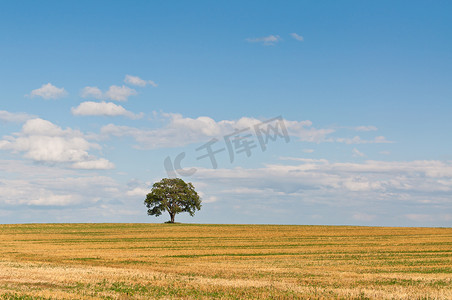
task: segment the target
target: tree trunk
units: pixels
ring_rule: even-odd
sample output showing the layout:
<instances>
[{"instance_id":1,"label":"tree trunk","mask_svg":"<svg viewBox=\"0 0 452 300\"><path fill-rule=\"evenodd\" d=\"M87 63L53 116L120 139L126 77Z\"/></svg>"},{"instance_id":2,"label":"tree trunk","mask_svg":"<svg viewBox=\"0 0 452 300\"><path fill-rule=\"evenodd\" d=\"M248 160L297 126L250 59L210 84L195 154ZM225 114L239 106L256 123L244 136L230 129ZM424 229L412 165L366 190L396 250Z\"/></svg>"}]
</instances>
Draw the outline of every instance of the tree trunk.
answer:
<instances>
[{"instance_id":1,"label":"tree trunk","mask_svg":"<svg viewBox=\"0 0 452 300\"><path fill-rule=\"evenodd\" d=\"M174 223L175 215L175 214L170 213L171 221L169 222Z\"/></svg>"}]
</instances>

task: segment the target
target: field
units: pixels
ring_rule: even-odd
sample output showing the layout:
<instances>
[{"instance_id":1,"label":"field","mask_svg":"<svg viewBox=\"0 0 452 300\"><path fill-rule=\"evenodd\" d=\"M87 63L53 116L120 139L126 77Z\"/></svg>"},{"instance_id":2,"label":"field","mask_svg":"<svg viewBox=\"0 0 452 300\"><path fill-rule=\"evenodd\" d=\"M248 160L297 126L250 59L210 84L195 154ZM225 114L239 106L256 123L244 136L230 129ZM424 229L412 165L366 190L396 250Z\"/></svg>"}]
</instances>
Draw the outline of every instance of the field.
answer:
<instances>
[{"instance_id":1,"label":"field","mask_svg":"<svg viewBox=\"0 0 452 300\"><path fill-rule=\"evenodd\" d=\"M200 298L251 299L262 298L285 299L452 299L452 228L402 228L334 226L223 225L170 224L29 224L25 225L0 225L0 299L107 299Z\"/></svg>"}]
</instances>

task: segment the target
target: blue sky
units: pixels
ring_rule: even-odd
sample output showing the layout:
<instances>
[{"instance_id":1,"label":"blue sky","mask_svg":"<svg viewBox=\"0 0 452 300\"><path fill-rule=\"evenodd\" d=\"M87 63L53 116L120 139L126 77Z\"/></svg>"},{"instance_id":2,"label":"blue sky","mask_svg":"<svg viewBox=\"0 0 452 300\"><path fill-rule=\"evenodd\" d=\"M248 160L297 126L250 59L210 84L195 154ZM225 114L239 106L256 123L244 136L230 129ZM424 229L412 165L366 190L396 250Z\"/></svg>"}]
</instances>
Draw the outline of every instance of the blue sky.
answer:
<instances>
[{"instance_id":1,"label":"blue sky","mask_svg":"<svg viewBox=\"0 0 452 300\"><path fill-rule=\"evenodd\" d=\"M195 168L196 173L181 177L193 183L203 198L203 209L193 218L180 214L175 221L209 223L343 224L391 226L451 226L452 222L452 100L452 23L450 16L452 5L449 1L265 1L95 1L23 1L0 3L0 215L2 223L47 222L164 222L168 217L147 217L143 201L153 182L168 176L164 163L166 157L173 162L180 153L185 153L181 168ZM216 155L218 166L214 169L208 159L196 159L204 153L196 149L217 138L214 149L226 148L225 137L232 135L236 129L242 130L241 138L252 143L249 155L234 148L232 163L227 149ZM253 126L267 126L266 121L279 117L288 134L268 141L263 152Z\"/></svg>"}]
</instances>

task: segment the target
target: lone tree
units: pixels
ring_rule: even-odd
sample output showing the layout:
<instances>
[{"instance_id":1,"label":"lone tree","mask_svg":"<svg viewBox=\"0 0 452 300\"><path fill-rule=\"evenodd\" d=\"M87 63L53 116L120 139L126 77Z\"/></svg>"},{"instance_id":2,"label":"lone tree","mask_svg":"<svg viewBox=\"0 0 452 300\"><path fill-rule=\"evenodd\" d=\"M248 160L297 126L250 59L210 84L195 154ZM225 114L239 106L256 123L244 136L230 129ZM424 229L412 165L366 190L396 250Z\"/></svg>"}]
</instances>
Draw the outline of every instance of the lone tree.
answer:
<instances>
[{"instance_id":1,"label":"lone tree","mask_svg":"<svg viewBox=\"0 0 452 300\"><path fill-rule=\"evenodd\" d=\"M154 183L151 192L147 194L144 203L148 209L147 214L149 215L160 216L164 210L170 214L170 223L174 223L175 215L181 212L187 212L192 216L194 216L196 210L200 210L201 206L201 201L199 196L191 183L185 183L181 178L168 179L170 178L165 178L158 182Z\"/></svg>"}]
</instances>

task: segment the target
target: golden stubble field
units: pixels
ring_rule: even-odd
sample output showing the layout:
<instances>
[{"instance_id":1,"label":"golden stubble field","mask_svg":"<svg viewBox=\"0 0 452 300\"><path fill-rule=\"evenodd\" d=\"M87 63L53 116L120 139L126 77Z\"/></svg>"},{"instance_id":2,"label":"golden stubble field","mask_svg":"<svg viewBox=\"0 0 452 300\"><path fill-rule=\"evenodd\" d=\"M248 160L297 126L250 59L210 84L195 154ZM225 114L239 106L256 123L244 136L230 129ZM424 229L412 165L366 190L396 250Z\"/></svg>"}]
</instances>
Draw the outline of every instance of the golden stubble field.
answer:
<instances>
[{"instance_id":1,"label":"golden stubble field","mask_svg":"<svg viewBox=\"0 0 452 300\"><path fill-rule=\"evenodd\" d=\"M29 224L25 225L0 225L0 299L122 299L225 298L242 299L247 298L300 299L452 299L452 228L402 228L335 226L232 225L162 224Z\"/></svg>"}]
</instances>

